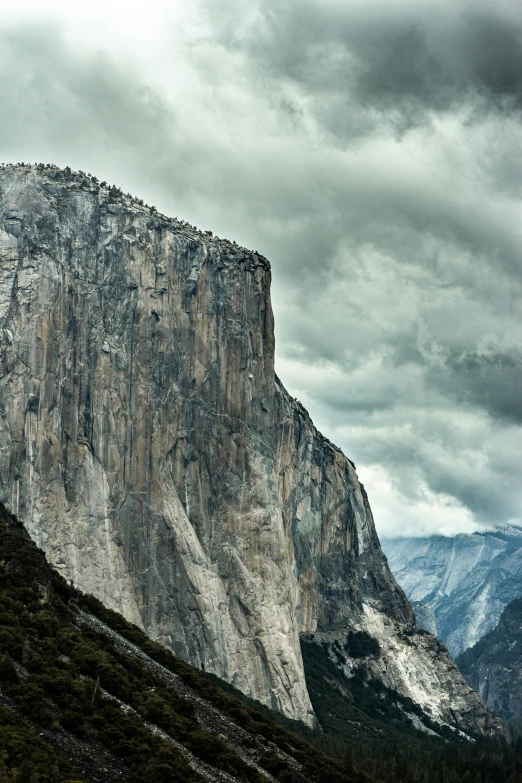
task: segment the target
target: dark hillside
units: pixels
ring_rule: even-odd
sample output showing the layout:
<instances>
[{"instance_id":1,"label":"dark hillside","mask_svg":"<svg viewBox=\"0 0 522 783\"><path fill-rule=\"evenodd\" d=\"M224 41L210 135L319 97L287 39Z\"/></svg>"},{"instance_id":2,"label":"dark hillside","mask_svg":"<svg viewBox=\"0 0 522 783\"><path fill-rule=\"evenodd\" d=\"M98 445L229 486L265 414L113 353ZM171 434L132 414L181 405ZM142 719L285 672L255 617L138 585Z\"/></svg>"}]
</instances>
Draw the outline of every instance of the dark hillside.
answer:
<instances>
[{"instance_id":1,"label":"dark hillside","mask_svg":"<svg viewBox=\"0 0 522 783\"><path fill-rule=\"evenodd\" d=\"M59 781L129 781L133 783L200 783L204 781L247 781L254 783L277 780L295 783L342 781L346 783L370 781L368 776L344 769L341 762L331 759L303 740L291 734L266 714L226 693L206 675L190 667L93 598L75 591L46 562L43 554L30 539L22 525L2 506L0 510L0 749L0 780L52 783Z\"/></svg>"},{"instance_id":2,"label":"dark hillside","mask_svg":"<svg viewBox=\"0 0 522 783\"><path fill-rule=\"evenodd\" d=\"M427 725L426 716L411 702L363 677L346 678L335 661L349 652L358 656L379 655L379 651L364 638L351 633L345 649L308 639L302 644L309 691L321 728L313 730L278 715L248 699L217 678L194 669L93 598L73 589L46 561L21 524L0 505L0 781L36 783L76 783L126 781L130 783L271 782L294 783L369 783L373 781L415 783L514 783L522 780L522 762L515 746L478 739L471 742L438 725Z\"/></svg>"},{"instance_id":3,"label":"dark hillside","mask_svg":"<svg viewBox=\"0 0 522 783\"><path fill-rule=\"evenodd\" d=\"M476 737L466 739L449 727L429 721L415 703L384 687L381 682L357 675L347 678L338 665L338 658L345 653L335 645L319 644L303 640L302 647L308 688L316 715L324 731L323 736L314 739L326 753L340 757L348 752L350 761L373 777L383 781L399 781L407 783L519 783L522 779L522 745L518 740L509 745L504 741L497 741Z\"/></svg>"}]
</instances>

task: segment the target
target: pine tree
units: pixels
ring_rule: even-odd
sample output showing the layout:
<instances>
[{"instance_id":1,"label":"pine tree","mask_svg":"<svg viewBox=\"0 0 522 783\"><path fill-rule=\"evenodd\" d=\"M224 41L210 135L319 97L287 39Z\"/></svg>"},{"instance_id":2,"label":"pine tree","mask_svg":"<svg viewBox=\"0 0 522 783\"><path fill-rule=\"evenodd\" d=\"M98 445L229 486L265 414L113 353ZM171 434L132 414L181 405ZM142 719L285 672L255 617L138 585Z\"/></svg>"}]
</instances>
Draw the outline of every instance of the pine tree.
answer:
<instances>
[{"instance_id":1,"label":"pine tree","mask_svg":"<svg viewBox=\"0 0 522 783\"><path fill-rule=\"evenodd\" d=\"M347 747L344 753L343 762L344 769L349 773L352 773L354 769L353 752L351 747Z\"/></svg>"}]
</instances>

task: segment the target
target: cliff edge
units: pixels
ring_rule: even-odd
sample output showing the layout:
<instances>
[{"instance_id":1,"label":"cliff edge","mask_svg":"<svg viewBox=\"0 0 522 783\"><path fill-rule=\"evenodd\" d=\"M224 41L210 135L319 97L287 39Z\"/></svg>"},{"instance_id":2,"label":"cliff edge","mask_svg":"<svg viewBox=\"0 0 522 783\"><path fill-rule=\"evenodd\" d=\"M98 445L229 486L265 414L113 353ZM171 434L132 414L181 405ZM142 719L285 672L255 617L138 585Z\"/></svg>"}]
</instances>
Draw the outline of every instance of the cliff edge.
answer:
<instances>
[{"instance_id":1,"label":"cliff edge","mask_svg":"<svg viewBox=\"0 0 522 783\"><path fill-rule=\"evenodd\" d=\"M22 165L0 169L0 498L23 521L35 541L65 577L145 629L147 633L196 666L215 673L248 694L291 717L312 723L314 718L305 683L299 634L314 634L317 640L344 639L350 627L378 638L382 654L370 673L415 700L436 719L470 732L499 732L500 724L466 683L435 638L419 632L410 604L392 576L377 537L368 501L351 462L316 430L303 407L289 396L274 374L274 337L269 264L262 256L167 217L87 175L51 167Z\"/></svg>"}]
</instances>

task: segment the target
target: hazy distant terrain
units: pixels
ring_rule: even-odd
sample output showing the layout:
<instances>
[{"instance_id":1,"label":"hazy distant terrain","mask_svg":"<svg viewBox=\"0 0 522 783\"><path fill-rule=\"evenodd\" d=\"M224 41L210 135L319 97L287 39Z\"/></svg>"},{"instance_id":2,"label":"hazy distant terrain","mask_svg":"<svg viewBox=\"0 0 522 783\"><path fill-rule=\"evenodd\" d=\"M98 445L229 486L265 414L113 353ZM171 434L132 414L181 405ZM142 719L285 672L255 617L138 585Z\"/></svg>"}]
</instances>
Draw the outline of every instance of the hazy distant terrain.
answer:
<instances>
[{"instance_id":1,"label":"hazy distant terrain","mask_svg":"<svg viewBox=\"0 0 522 783\"><path fill-rule=\"evenodd\" d=\"M484 533L462 534L452 538L441 536L418 538L382 539L382 545L393 573L411 601L424 601L432 606L436 619L438 636L455 656L472 646L497 624L504 607L512 600L522 595L522 530L512 526L504 526Z\"/></svg>"}]
</instances>

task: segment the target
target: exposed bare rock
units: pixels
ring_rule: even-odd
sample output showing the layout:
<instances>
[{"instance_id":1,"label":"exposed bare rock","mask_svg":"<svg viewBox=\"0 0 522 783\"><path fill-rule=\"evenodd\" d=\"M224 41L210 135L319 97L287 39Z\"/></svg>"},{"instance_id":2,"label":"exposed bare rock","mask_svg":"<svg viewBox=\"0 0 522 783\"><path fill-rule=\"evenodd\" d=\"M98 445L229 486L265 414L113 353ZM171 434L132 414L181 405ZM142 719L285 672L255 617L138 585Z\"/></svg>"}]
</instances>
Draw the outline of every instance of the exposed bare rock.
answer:
<instances>
[{"instance_id":1,"label":"exposed bare rock","mask_svg":"<svg viewBox=\"0 0 522 783\"><path fill-rule=\"evenodd\" d=\"M387 641L392 685L439 712L442 719L480 731L496 731L499 726L456 672L427 645L413 641L402 654L398 634L415 627L412 609L391 574L378 541L368 501L351 462L316 430L303 407L290 397L274 375L274 337L269 265L264 257L160 215L82 175L52 168L16 167L0 170L0 326L2 330L0 376L0 497L16 512L62 574L135 622L183 658L222 677L269 706L309 723L313 721L299 645L300 632L346 636L347 627L365 628ZM449 685L460 689L456 708L448 707ZM430 670L429 689L418 674Z\"/></svg>"},{"instance_id":2,"label":"exposed bare rock","mask_svg":"<svg viewBox=\"0 0 522 783\"><path fill-rule=\"evenodd\" d=\"M437 634L437 625L435 613L431 605L424 601L412 601L412 606L414 610L417 623L423 629L436 636Z\"/></svg>"},{"instance_id":3,"label":"exposed bare rock","mask_svg":"<svg viewBox=\"0 0 522 783\"><path fill-rule=\"evenodd\" d=\"M502 613L498 625L471 648L462 653L457 659L458 666L472 687L478 691L489 706L506 720L519 722L522 717L522 599L518 598L509 603Z\"/></svg>"}]
</instances>

